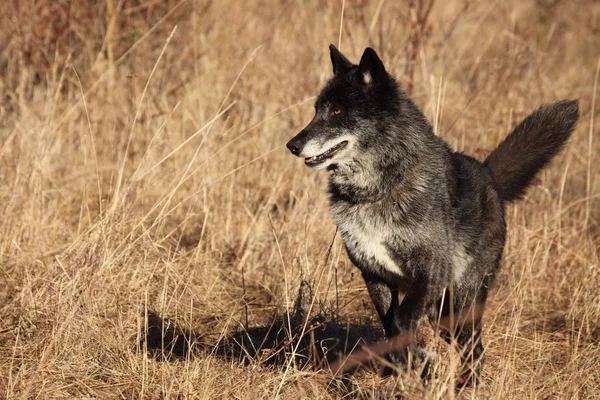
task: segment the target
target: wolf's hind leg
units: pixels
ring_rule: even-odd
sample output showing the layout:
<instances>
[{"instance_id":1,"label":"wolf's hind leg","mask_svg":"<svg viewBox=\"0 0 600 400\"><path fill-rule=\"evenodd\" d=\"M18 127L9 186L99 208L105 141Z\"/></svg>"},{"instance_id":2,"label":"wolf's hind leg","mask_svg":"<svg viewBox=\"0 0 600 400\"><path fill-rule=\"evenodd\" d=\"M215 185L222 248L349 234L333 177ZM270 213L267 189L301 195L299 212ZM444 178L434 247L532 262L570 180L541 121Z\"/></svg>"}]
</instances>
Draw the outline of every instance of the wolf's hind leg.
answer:
<instances>
[{"instance_id":1,"label":"wolf's hind leg","mask_svg":"<svg viewBox=\"0 0 600 400\"><path fill-rule=\"evenodd\" d=\"M481 338L482 334L482 322L481 316L487 293L481 293L477 296L476 307L468 307L469 304L473 304L472 297L456 291L453 293L454 301L454 309L450 310L451 304L447 297L443 304L438 303L438 307L441 307L441 324L437 325L437 319L430 315L430 321L434 328L438 330L441 337L448 343L454 346L461 358L461 368L459 377L457 382L458 386L470 386L478 383L481 373L484 361L484 349ZM451 320L456 319L456 324Z\"/></svg>"}]
</instances>

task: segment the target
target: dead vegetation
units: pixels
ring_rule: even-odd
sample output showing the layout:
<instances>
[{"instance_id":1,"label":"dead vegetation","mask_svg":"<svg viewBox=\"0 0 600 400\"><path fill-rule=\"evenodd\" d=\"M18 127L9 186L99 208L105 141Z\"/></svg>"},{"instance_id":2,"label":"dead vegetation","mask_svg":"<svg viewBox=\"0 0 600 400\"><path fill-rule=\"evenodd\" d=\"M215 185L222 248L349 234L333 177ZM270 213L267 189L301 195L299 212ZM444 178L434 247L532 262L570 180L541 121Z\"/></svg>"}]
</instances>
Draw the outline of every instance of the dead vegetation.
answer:
<instances>
[{"instance_id":1,"label":"dead vegetation","mask_svg":"<svg viewBox=\"0 0 600 400\"><path fill-rule=\"evenodd\" d=\"M600 6L592 0L504 2L448 1L247 2L196 0L166 1L121 0L91 1L10 0L4 4L0 26L0 207L0 398L333 398L341 396L360 398L598 398L600 387L600 198L598 74L600 39ZM341 41L341 49L356 60L366 45L374 46L441 134L456 149L483 158L517 121L540 104L563 98L580 98L581 120L568 149L541 176L524 201L508 210L509 235L504 264L485 315L486 364L482 387L456 392L454 386L457 358L437 339L429 344L439 355L435 379L423 388L413 372L385 380L366 367L334 381L328 371L329 362L382 337L362 280L347 258L327 212L324 176L308 172L283 146L312 116L312 98L330 74L328 43Z\"/></svg>"}]
</instances>

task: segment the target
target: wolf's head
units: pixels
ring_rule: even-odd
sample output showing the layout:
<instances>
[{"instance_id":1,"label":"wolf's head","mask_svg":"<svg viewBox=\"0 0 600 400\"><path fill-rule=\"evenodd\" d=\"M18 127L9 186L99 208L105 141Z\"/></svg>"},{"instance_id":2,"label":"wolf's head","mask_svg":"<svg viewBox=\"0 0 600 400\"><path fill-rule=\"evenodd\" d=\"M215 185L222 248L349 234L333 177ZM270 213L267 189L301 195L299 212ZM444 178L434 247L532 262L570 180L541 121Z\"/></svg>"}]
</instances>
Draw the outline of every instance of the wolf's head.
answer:
<instances>
[{"instance_id":1,"label":"wolf's head","mask_svg":"<svg viewBox=\"0 0 600 400\"><path fill-rule=\"evenodd\" d=\"M387 73L381 60L373 49L367 48L362 55L359 65L352 64L334 45L330 45L330 53L334 75L328 82L319 95L315 104L315 115L311 122L297 135L287 143L287 147L294 155L304 158L307 166L316 170L324 169L333 170L355 169L353 166L369 163L368 157L373 154L385 154L388 144L386 139L387 125L396 120L400 112L401 98L402 93L393 77Z\"/></svg>"}]
</instances>

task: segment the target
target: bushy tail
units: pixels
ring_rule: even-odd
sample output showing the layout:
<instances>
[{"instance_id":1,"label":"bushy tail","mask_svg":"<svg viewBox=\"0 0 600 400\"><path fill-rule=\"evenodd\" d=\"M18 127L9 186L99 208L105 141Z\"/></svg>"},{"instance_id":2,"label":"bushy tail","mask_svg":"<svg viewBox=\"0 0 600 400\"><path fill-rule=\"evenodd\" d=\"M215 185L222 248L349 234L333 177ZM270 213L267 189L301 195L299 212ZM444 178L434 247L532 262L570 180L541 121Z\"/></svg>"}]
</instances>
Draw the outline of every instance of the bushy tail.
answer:
<instances>
[{"instance_id":1,"label":"bushy tail","mask_svg":"<svg viewBox=\"0 0 600 400\"><path fill-rule=\"evenodd\" d=\"M520 199L535 176L562 148L566 143L576 125L579 113L577 100L563 100L541 107L524 119L486 159L485 164L489 167L496 182L498 191L501 198L506 201L512 201Z\"/></svg>"}]
</instances>

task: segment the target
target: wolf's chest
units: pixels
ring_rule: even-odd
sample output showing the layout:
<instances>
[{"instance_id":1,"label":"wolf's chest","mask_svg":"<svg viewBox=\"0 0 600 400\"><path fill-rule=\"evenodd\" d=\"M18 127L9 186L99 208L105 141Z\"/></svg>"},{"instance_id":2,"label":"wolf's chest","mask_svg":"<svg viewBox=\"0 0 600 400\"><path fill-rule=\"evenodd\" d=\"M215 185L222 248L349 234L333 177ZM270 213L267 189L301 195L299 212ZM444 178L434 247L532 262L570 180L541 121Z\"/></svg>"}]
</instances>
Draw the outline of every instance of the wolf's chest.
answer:
<instances>
[{"instance_id":1,"label":"wolf's chest","mask_svg":"<svg viewBox=\"0 0 600 400\"><path fill-rule=\"evenodd\" d=\"M376 269L383 269L399 276L404 276L403 271L396 261L392 258L389 248L391 244L392 236L392 232L384 224L376 224L364 218L357 218L357 216L347 215L343 217L338 214L338 218L334 217L341 233L345 245L350 255L358 261L360 268Z\"/></svg>"}]
</instances>

